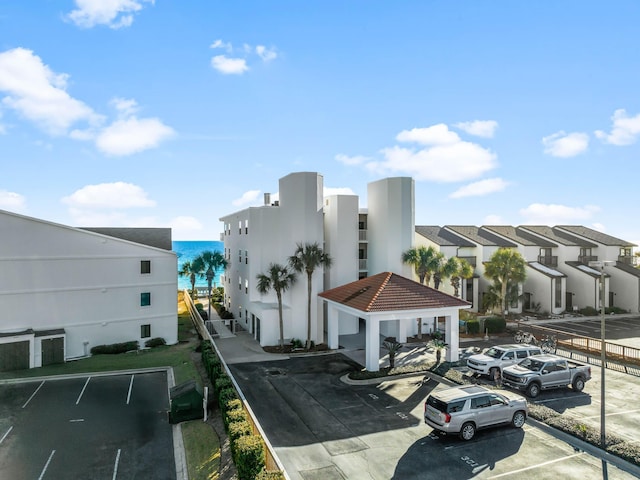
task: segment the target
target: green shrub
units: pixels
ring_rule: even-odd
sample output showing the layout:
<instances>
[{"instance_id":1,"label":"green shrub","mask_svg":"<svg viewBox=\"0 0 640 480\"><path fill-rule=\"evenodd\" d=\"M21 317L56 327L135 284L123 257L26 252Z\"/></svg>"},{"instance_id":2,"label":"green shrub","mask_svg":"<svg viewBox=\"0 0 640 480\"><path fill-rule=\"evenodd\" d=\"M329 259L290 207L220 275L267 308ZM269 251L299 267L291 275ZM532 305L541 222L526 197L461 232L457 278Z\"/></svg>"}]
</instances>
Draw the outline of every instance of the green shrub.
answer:
<instances>
[{"instance_id":1,"label":"green shrub","mask_svg":"<svg viewBox=\"0 0 640 480\"><path fill-rule=\"evenodd\" d=\"M198 302L197 301L194 305L195 307L198 311L203 310L204 307L202 303Z\"/></svg>"},{"instance_id":2,"label":"green shrub","mask_svg":"<svg viewBox=\"0 0 640 480\"><path fill-rule=\"evenodd\" d=\"M223 419L226 430L228 430L231 424L239 422L247 422L248 420L247 414L244 409L231 409L226 411L223 415Z\"/></svg>"},{"instance_id":3,"label":"green shrub","mask_svg":"<svg viewBox=\"0 0 640 480\"><path fill-rule=\"evenodd\" d=\"M161 337L157 337L146 341L145 343L145 347L149 347L152 348L166 345L166 341L162 338Z\"/></svg>"},{"instance_id":4,"label":"green shrub","mask_svg":"<svg viewBox=\"0 0 640 480\"><path fill-rule=\"evenodd\" d=\"M235 461L239 479L242 480L253 480L265 466L265 451L262 439L256 435L245 435L238 438L234 441Z\"/></svg>"},{"instance_id":5,"label":"green shrub","mask_svg":"<svg viewBox=\"0 0 640 480\"><path fill-rule=\"evenodd\" d=\"M468 334L475 334L479 333L480 327L479 321L476 319L471 319L466 322L467 330Z\"/></svg>"},{"instance_id":6,"label":"green shrub","mask_svg":"<svg viewBox=\"0 0 640 480\"><path fill-rule=\"evenodd\" d=\"M284 474L282 472L278 471L268 471L264 469L254 478L257 480L285 480Z\"/></svg>"},{"instance_id":7,"label":"green shrub","mask_svg":"<svg viewBox=\"0 0 640 480\"><path fill-rule=\"evenodd\" d=\"M232 387L232 383L230 378L225 374L224 374L216 378L213 384L215 392L219 392L224 389L230 387Z\"/></svg>"},{"instance_id":8,"label":"green shrub","mask_svg":"<svg viewBox=\"0 0 640 480\"><path fill-rule=\"evenodd\" d=\"M233 319L234 317L234 316L230 311L226 310L224 310L220 315L221 319Z\"/></svg>"},{"instance_id":9,"label":"green shrub","mask_svg":"<svg viewBox=\"0 0 640 480\"><path fill-rule=\"evenodd\" d=\"M229 424L227 431L229 438L230 444L235 450L235 441L242 436L248 436L253 434L252 425L246 420L234 422Z\"/></svg>"},{"instance_id":10,"label":"green shrub","mask_svg":"<svg viewBox=\"0 0 640 480\"><path fill-rule=\"evenodd\" d=\"M217 400L218 398L218 404L222 412L225 412L228 408L228 404L233 400L238 399L238 395L233 387L227 387L218 392Z\"/></svg>"},{"instance_id":11,"label":"green shrub","mask_svg":"<svg viewBox=\"0 0 640 480\"><path fill-rule=\"evenodd\" d=\"M105 354L118 354L139 349L139 345L138 341L128 341L130 342L119 343L104 345L100 345L92 347L90 351L92 355Z\"/></svg>"},{"instance_id":12,"label":"green shrub","mask_svg":"<svg viewBox=\"0 0 640 480\"><path fill-rule=\"evenodd\" d=\"M585 307L581 309L580 308L579 313L584 316L595 316L599 315L600 312L596 309L592 307Z\"/></svg>"},{"instance_id":13,"label":"green shrub","mask_svg":"<svg viewBox=\"0 0 640 480\"><path fill-rule=\"evenodd\" d=\"M506 320L502 317L490 317L485 319L484 324L484 328L490 333L503 333L506 329Z\"/></svg>"}]
</instances>

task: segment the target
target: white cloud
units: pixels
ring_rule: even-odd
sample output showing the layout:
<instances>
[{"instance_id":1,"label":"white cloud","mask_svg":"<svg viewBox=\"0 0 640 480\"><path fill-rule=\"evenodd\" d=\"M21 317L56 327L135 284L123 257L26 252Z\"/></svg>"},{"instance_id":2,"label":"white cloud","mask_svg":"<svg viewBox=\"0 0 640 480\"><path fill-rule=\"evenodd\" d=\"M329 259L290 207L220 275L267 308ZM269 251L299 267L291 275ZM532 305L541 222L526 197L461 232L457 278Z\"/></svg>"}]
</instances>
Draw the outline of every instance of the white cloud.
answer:
<instances>
[{"instance_id":1,"label":"white cloud","mask_svg":"<svg viewBox=\"0 0 640 480\"><path fill-rule=\"evenodd\" d=\"M146 192L140 187L133 184L122 182L116 182L93 185L88 185L78 190L69 196L62 199L62 202L75 209L120 209L146 207L154 207L156 202L149 199Z\"/></svg>"},{"instance_id":2,"label":"white cloud","mask_svg":"<svg viewBox=\"0 0 640 480\"><path fill-rule=\"evenodd\" d=\"M35 123L52 135L60 135L65 133L71 125L82 120L93 124L97 124L103 119L94 113L92 109L80 101L73 98L65 91L67 84L68 75L55 73L37 56L30 50L22 48L17 48L0 53L0 91L7 94L2 100L2 104L14 110L22 116Z\"/></svg>"},{"instance_id":3,"label":"white cloud","mask_svg":"<svg viewBox=\"0 0 640 480\"><path fill-rule=\"evenodd\" d=\"M26 211L26 200L24 196L17 193L3 190L0 190L0 208L8 211L21 212Z\"/></svg>"},{"instance_id":4,"label":"white cloud","mask_svg":"<svg viewBox=\"0 0 640 480\"><path fill-rule=\"evenodd\" d=\"M337 154L335 157L336 160L346 165L352 166L355 165L360 165L372 160L370 157L362 156L348 156L344 154Z\"/></svg>"},{"instance_id":5,"label":"white cloud","mask_svg":"<svg viewBox=\"0 0 640 480\"><path fill-rule=\"evenodd\" d=\"M355 195L355 194L351 188L347 187L324 187L323 190L323 197L325 197L335 195Z\"/></svg>"},{"instance_id":6,"label":"white cloud","mask_svg":"<svg viewBox=\"0 0 640 480\"><path fill-rule=\"evenodd\" d=\"M96 141L96 145L99 150L109 155L120 156L128 155L156 147L164 140L173 136L176 132L170 127L165 125L158 118L147 118L139 119L135 117L117 120L107 127L101 130L97 136Z\"/></svg>"},{"instance_id":7,"label":"white cloud","mask_svg":"<svg viewBox=\"0 0 640 480\"><path fill-rule=\"evenodd\" d=\"M476 121L464 122L460 122L454 125L455 127L460 129L471 135L477 136L485 138L491 138L494 136L495 132L498 127L498 122L491 120L481 121L483 120L474 120Z\"/></svg>"},{"instance_id":8,"label":"white cloud","mask_svg":"<svg viewBox=\"0 0 640 480\"><path fill-rule=\"evenodd\" d=\"M78 26L84 28L91 28L97 25L106 25L114 29L130 26L133 22L134 14L140 12L144 7L144 3L154 4L155 0L75 0L76 9L70 12L66 17Z\"/></svg>"},{"instance_id":9,"label":"white cloud","mask_svg":"<svg viewBox=\"0 0 640 480\"><path fill-rule=\"evenodd\" d=\"M204 229L203 225L197 218L189 216L180 216L171 220L169 224L172 230L172 237L186 240L190 239L195 240L200 240L201 233Z\"/></svg>"},{"instance_id":10,"label":"white cloud","mask_svg":"<svg viewBox=\"0 0 640 480\"><path fill-rule=\"evenodd\" d=\"M606 132L599 130L595 132L596 137L602 140L606 143L612 144L618 146L630 145L636 142L636 141L640 135L640 113L633 117L629 117L624 109L617 109L612 116L613 126L611 131L608 135Z\"/></svg>"},{"instance_id":11,"label":"white cloud","mask_svg":"<svg viewBox=\"0 0 640 480\"><path fill-rule=\"evenodd\" d=\"M118 112L120 117L129 117L135 114L139 110L137 102L133 99L127 99L116 97L109 102Z\"/></svg>"},{"instance_id":12,"label":"white cloud","mask_svg":"<svg viewBox=\"0 0 640 480\"><path fill-rule=\"evenodd\" d=\"M482 196L503 190L510 184L501 178L492 178L483 180L469 184L460 188L448 196L451 198L460 198L474 196Z\"/></svg>"},{"instance_id":13,"label":"white cloud","mask_svg":"<svg viewBox=\"0 0 640 480\"><path fill-rule=\"evenodd\" d=\"M425 145L443 145L454 144L460 142L460 138L457 133L450 131L447 125L443 124L437 124L432 126L424 128L414 128L411 130L405 130L401 132L396 136L396 140L402 142L413 142Z\"/></svg>"},{"instance_id":14,"label":"white cloud","mask_svg":"<svg viewBox=\"0 0 640 480\"><path fill-rule=\"evenodd\" d=\"M276 49L269 49L266 47L262 45L258 45L255 49L256 52L265 63L269 62L277 58L277 54L275 50Z\"/></svg>"},{"instance_id":15,"label":"white cloud","mask_svg":"<svg viewBox=\"0 0 640 480\"><path fill-rule=\"evenodd\" d=\"M261 191L259 190L251 190L246 192L239 198L232 201L233 206L241 206L260 204L258 201L258 197Z\"/></svg>"},{"instance_id":16,"label":"white cloud","mask_svg":"<svg viewBox=\"0 0 640 480\"><path fill-rule=\"evenodd\" d=\"M544 153L557 157L564 157L562 158L572 157L584 152L588 149L589 139L587 134L579 132L567 133L564 131L559 131L549 136L543 137L542 142L544 146Z\"/></svg>"},{"instance_id":17,"label":"white cloud","mask_svg":"<svg viewBox=\"0 0 640 480\"><path fill-rule=\"evenodd\" d=\"M572 207L563 205L534 203L518 212L525 218L525 224L549 225L566 224L575 224L573 223L583 224L595 214L600 211L599 207L591 205L580 207Z\"/></svg>"},{"instance_id":18,"label":"white cloud","mask_svg":"<svg viewBox=\"0 0 640 480\"><path fill-rule=\"evenodd\" d=\"M227 43L224 42L220 39L216 39L210 46L210 48L215 49L224 49L228 52L231 53L233 49L232 44L227 42Z\"/></svg>"},{"instance_id":19,"label":"white cloud","mask_svg":"<svg viewBox=\"0 0 640 480\"><path fill-rule=\"evenodd\" d=\"M211 60L211 64L213 68L223 74L243 74L244 72L249 70L245 59L237 58L230 58L224 55L216 55Z\"/></svg>"}]
</instances>

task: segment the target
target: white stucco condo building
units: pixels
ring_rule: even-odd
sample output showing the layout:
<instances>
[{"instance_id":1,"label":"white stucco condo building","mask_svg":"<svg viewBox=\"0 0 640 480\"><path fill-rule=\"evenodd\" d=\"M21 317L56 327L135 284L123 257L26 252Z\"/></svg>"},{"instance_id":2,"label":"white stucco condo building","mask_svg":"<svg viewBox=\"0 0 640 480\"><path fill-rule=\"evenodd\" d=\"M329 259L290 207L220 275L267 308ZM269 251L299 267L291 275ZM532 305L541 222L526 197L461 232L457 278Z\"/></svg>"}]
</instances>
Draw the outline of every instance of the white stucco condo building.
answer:
<instances>
[{"instance_id":1,"label":"white stucco condo building","mask_svg":"<svg viewBox=\"0 0 640 480\"><path fill-rule=\"evenodd\" d=\"M142 347L149 338L162 337L169 344L177 344L177 258L170 248L170 229L121 229L118 237L83 229L66 226L0 210L0 369L32 368L88 355L93 346L137 340ZM151 230L168 230L168 241L163 248L120 238L135 230L145 230L144 235L153 236Z\"/></svg>"}]
</instances>

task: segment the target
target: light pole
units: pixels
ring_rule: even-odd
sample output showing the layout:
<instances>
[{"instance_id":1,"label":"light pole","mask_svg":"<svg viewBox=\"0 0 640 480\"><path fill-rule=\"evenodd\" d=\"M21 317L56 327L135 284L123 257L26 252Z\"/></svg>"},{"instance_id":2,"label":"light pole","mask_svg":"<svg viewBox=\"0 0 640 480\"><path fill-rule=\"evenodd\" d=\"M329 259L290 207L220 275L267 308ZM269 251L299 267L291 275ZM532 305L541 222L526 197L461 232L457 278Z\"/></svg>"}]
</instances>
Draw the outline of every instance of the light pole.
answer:
<instances>
[{"instance_id":1,"label":"light pole","mask_svg":"<svg viewBox=\"0 0 640 480\"><path fill-rule=\"evenodd\" d=\"M600 433L601 449L606 450L605 412L605 381L606 359L605 324L605 272L604 270L605 266L615 265L616 261L590 261L588 266L600 269L600 294L601 316L601 403L600 415L601 419ZM608 479L606 461L603 460L603 478Z\"/></svg>"}]
</instances>

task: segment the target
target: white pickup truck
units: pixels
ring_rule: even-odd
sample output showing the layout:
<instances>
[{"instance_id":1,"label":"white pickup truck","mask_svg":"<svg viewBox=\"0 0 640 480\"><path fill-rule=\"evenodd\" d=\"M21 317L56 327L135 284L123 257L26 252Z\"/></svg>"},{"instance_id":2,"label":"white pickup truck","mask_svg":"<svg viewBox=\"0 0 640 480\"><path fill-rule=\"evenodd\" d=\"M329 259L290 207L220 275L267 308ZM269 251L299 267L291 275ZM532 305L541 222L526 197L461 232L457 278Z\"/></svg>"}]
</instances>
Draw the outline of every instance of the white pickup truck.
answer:
<instances>
[{"instance_id":1,"label":"white pickup truck","mask_svg":"<svg viewBox=\"0 0 640 480\"><path fill-rule=\"evenodd\" d=\"M591 378L591 366L550 354L533 355L517 364L504 369L502 379L503 385L523 391L530 397L534 398L538 396L541 390L570 386L577 392L583 391L586 382Z\"/></svg>"},{"instance_id":2,"label":"white pickup truck","mask_svg":"<svg viewBox=\"0 0 640 480\"><path fill-rule=\"evenodd\" d=\"M493 379L499 378L503 368L515 364L532 355L542 354L542 350L537 346L526 344L507 344L492 347L480 354L471 355L467 360L467 367L476 374L483 375L488 375Z\"/></svg>"}]
</instances>

